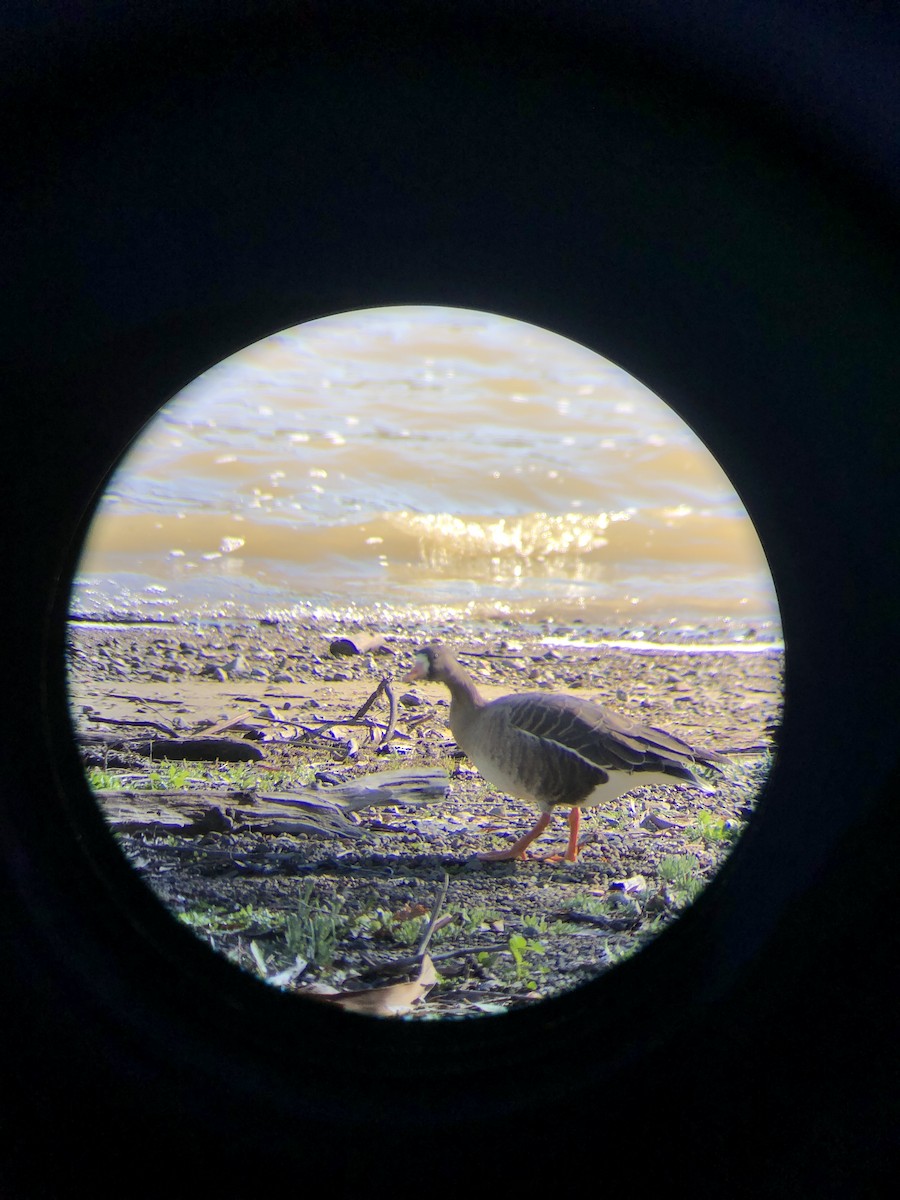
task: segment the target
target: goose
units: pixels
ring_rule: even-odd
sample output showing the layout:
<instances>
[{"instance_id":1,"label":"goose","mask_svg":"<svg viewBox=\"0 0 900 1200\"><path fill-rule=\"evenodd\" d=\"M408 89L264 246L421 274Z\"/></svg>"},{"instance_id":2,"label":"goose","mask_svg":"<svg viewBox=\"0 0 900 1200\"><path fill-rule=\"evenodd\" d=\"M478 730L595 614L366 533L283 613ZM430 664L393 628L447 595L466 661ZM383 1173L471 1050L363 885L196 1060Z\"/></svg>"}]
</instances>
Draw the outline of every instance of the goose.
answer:
<instances>
[{"instance_id":1,"label":"goose","mask_svg":"<svg viewBox=\"0 0 900 1200\"><path fill-rule=\"evenodd\" d=\"M576 862L581 808L611 801L642 785L687 783L709 794L715 790L695 775L691 768L698 763L721 770L716 764L730 761L715 751L698 749L668 733L615 714L598 703L564 694L537 692L506 695L489 702L481 696L473 679L444 645L435 642L418 650L404 682L424 681L445 683L451 694L449 726L458 745L486 779L504 793L535 803L542 814L532 829L506 849L477 854L483 861L503 861L526 857L527 848L548 827L557 806L569 806L569 834L565 861ZM560 855L548 855L548 861L560 861Z\"/></svg>"}]
</instances>

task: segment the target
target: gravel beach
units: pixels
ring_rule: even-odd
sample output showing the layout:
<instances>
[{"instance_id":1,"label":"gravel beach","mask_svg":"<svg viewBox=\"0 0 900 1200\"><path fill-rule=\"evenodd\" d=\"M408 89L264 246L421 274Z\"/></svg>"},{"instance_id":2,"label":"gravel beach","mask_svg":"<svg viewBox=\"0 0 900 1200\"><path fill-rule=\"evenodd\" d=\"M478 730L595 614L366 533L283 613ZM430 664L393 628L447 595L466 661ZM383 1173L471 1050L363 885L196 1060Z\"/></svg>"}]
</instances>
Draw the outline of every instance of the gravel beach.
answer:
<instances>
[{"instance_id":1,"label":"gravel beach","mask_svg":"<svg viewBox=\"0 0 900 1200\"><path fill-rule=\"evenodd\" d=\"M351 813L352 836L325 831L265 833L233 821L227 830L181 834L152 825L114 829L121 850L162 903L205 942L253 974L298 992L313 987L345 993L392 984L439 904L443 922L429 940L439 982L409 1012L410 1019L494 1013L557 994L591 979L657 936L699 893L738 841L770 768L782 705L783 651L749 628L726 640L720 630L641 629L598 632L585 627L460 621L369 623L311 616L300 620L242 620L202 624L71 623L68 661L71 708L86 767L103 809L118 790L140 798L167 788L277 793L310 786L321 792L370 774L428 767L447 772L446 789L426 804L383 804ZM586 812L578 862L481 862L474 854L502 846L532 827L536 810L493 791L455 747L447 723L450 696L440 685L402 683L417 647L433 639L451 644L488 699L514 691L569 691L732 758L711 796L687 787L635 789L607 809ZM162 730L183 739L218 730L262 756L241 764L162 762L139 751ZM567 828L559 814L535 847L537 853L562 852ZM352 720L384 680L386 685L360 720ZM388 742L382 746L392 694L395 717Z\"/></svg>"}]
</instances>

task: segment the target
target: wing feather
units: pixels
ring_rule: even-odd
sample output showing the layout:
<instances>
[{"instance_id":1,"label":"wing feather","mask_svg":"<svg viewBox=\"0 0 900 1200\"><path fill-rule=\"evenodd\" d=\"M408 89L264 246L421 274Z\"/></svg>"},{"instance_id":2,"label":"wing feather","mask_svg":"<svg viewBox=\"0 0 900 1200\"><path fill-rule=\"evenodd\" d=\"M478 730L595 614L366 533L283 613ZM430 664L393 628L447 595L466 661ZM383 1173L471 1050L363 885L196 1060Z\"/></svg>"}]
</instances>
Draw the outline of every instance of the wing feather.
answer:
<instances>
[{"instance_id":1,"label":"wing feather","mask_svg":"<svg viewBox=\"0 0 900 1200\"><path fill-rule=\"evenodd\" d=\"M691 779L690 767L698 762L721 762L724 756L694 748L677 737L612 713L599 704L578 698L535 693L509 697L495 703L508 707L507 718L511 727L559 747L598 767L627 770L660 769Z\"/></svg>"}]
</instances>

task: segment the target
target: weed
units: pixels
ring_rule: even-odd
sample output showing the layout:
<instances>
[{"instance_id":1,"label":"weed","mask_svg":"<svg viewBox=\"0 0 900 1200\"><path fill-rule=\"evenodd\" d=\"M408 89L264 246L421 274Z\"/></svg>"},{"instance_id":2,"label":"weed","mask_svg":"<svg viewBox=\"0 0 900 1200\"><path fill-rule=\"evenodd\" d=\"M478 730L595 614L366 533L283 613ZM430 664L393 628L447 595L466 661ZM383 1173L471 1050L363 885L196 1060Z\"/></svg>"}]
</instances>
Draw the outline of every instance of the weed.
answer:
<instances>
[{"instance_id":1,"label":"weed","mask_svg":"<svg viewBox=\"0 0 900 1200\"><path fill-rule=\"evenodd\" d=\"M248 904L236 909L229 909L221 905L197 904L192 908L178 914L181 922L197 931L203 931L209 934L224 934L244 932L248 929L261 927L267 930L281 926L285 922L282 914L267 908Z\"/></svg>"},{"instance_id":2,"label":"weed","mask_svg":"<svg viewBox=\"0 0 900 1200\"><path fill-rule=\"evenodd\" d=\"M527 960L529 955L545 955L544 946L538 941L528 938L521 934L512 934L509 939L509 950L513 957L515 968L515 975L517 982L523 984L527 990L532 991L537 989L539 983L533 978L534 974L545 975L548 969L545 965L531 963Z\"/></svg>"},{"instance_id":3,"label":"weed","mask_svg":"<svg viewBox=\"0 0 900 1200\"><path fill-rule=\"evenodd\" d=\"M686 831L689 837L702 840L706 845L715 844L726 844L732 841L737 837L738 831L736 823L716 814L701 810L696 815L695 821Z\"/></svg>"},{"instance_id":4,"label":"weed","mask_svg":"<svg viewBox=\"0 0 900 1200\"><path fill-rule=\"evenodd\" d=\"M659 865L659 877L670 885L679 904L684 905L691 903L704 887L705 881L699 873L699 863L695 855L673 855L662 859Z\"/></svg>"},{"instance_id":5,"label":"weed","mask_svg":"<svg viewBox=\"0 0 900 1200\"><path fill-rule=\"evenodd\" d=\"M602 898L581 893L572 896L566 907L570 910L597 916L608 916L616 914L620 906L619 899Z\"/></svg>"},{"instance_id":6,"label":"weed","mask_svg":"<svg viewBox=\"0 0 900 1200\"><path fill-rule=\"evenodd\" d=\"M258 784L258 774L250 762L223 764L216 772L216 779L221 782L225 782L238 789L246 791L254 790Z\"/></svg>"},{"instance_id":7,"label":"weed","mask_svg":"<svg viewBox=\"0 0 900 1200\"><path fill-rule=\"evenodd\" d=\"M189 762L157 761L149 771L128 782L128 787L158 790L184 790L192 787L207 787L212 784L223 784L242 791L253 791L260 785L261 779L254 763ZM302 766L287 770L267 771L263 781L266 787L275 790L291 790L306 787L315 781L315 767ZM92 766L87 772L88 783L94 790L116 790L124 785L122 774Z\"/></svg>"},{"instance_id":8,"label":"weed","mask_svg":"<svg viewBox=\"0 0 900 1200\"><path fill-rule=\"evenodd\" d=\"M352 932L367 938L388 940L404 946L412 946L417 944L428 918L427 914L398 921L395 915L384 908L377 907L355 918L352 924Z\"/></svg>"},{"instance_id":9,"label":"weed","mask_svg":"<svg viewBox=\"0 0 900 1200\"><path fill-rule=\"evenodd\" d=\"M393 933L395 940L404 946L413 947L417 945L425 930L429 917L425 916L416 917L395 923Z\"/></svg>"},{"instance_id":10,"label":"weed","mask_svg":"<svg viewBox=\"0 0 900 1200\"><path fill-rule=\"evenodd\" d=\"M464 932L468 934L476 933L480 930L488 929L491 925L502 921L501 915L495 911L479 906L474 906L468 909L451 907L449 911L455 913L458 917Z\"/></svg>"},{"instance_id":11,"label":"weed","mask_svg":"<svg viewBox=\"0 0 900 1200\"><path fill-rule=\"evenodd\" d=\"M305 787L314 783L317 769L316 765L299 765L285 769L267 770L264 775L264 781L266 789L279 790L291 790ZM253 764L242 764L247 773L246 782L237 782L237 786L249 787L258 785L260 779L252 774L254 770Z\"/></svg>"},{"instance_id":12,"label":"weed","mask_svg":"<svg viewBox=\"0 0 900 1200\"><path fill-rule=\"evenodd\" d=\"M114 790L121 786L121 779L120 775L114 772L97 767L89 767L87 773L87 779L91 788L95 790Z\"/></svg>"},{"instance_id":13,"label":"weed","mask_svg":"<svg viewBox=\"0 0 900 1200\"><path fill-rule=\"evenodd\" d=\"M295 913L285 918L285 941L291 953L319 966L329 966L333 960L343 923L338 919L343 902L340 896L333 900L316 899L313 895L314 882L308 879L301 892Z\"/></svg>"},{"instance_id":14,"label":"weed","mask_svg":"<svg viewBox=\"0 0 900 1200\"><path fill-rule=\"evenodd\" d=\"M192 780L192 776L197 772L194 764L189 765L183 761L179 766L173 762L168 762L160 765L159 769L150 772L147 778L146 786L154 790L182 790Z\"/></svg>"},{"instance_id":15,"label":"weed","mask_svg":"<svg viewBox=\"0 0 900 1200\"><path fill-rule=\"evenodd\" d=\"M636 952L639 947L636 942L628 943L606 939L602 946L604 962L610 967L624 962Z\"/></svg>"},{"instance_id":16,"label":"weed","mask_svg":"<svg viewBox=\"0 0 900 1200\"><path fill-rule=\"evenodd\" d=\"M533 937L539 934L557 934L569 932L572 924L564 919L551 920L539 915L532 915L525 921L524 932L529 937Z\"/></svg>"}]
</instances>

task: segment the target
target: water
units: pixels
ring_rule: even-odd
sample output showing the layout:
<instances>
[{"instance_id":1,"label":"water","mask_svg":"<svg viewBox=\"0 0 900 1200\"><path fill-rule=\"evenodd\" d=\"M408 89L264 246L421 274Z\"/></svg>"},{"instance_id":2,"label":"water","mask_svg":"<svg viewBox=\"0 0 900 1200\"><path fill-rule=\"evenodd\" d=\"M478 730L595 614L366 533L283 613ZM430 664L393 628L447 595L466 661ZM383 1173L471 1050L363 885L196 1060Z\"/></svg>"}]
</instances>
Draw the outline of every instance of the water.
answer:
<instances>
[{"instance_id":1,"label":"water","mask_svg":"<svg viewBox=\"0 0 900 1200\"><path fill-rule=\"evenodd\" d=\"M702 443L662 401L613 363L552 333L497 316L455 309L402 307L345 314L275 334L218 364L167 404L123 460L98 510L79 568L72 601L73 611L107 616L114 611L251 615L313 608L365 614L406 613L571 621L621 629L642 624L717 624L730 633L752 625L778 634L778 613L772 583L755 531L734 490Z\"/></svg>"}]
</instances>

